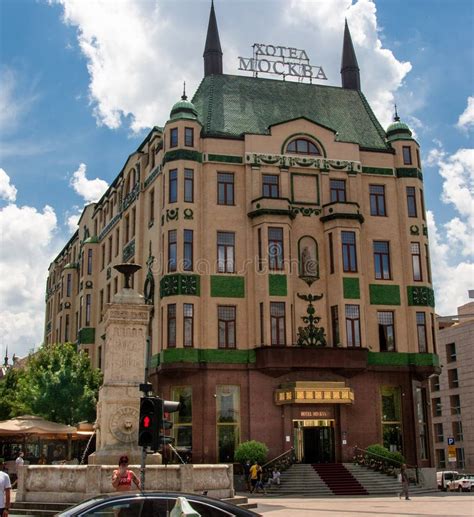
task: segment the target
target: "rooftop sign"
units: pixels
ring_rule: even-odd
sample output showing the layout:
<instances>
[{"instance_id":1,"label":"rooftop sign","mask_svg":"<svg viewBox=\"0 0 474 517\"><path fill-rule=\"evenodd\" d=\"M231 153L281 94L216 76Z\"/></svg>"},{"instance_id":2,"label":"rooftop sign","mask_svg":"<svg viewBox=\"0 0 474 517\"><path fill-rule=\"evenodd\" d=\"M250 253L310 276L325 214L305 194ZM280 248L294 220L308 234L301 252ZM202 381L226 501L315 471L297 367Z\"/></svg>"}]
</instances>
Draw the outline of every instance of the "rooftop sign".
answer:
<instances>
[{"instance_id":1,"label":"rooftop sign","mask_svg":"<svg viewBox=\"0 0 474 517\"><path fill-rule=\"evenodd\" d=\"M270 45L258 43L252 44L253 52L253 58L239 57L239 70L248 71L253 72L256 77L259 73L264 73L280 75L284 78L287 76L296 77L300 80L308 79L312 82L312 79L328 80L321 66L311 65L307 54L305 50L289 47Z\"/></svg>"}]
</instances>

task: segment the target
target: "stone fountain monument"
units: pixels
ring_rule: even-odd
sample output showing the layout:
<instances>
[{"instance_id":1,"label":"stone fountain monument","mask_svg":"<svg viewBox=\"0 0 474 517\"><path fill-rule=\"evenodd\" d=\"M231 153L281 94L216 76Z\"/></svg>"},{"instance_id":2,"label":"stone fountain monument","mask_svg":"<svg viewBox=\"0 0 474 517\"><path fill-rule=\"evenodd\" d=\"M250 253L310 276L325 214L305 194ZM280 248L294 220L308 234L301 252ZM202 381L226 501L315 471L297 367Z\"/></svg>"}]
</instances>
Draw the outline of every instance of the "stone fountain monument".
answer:
<instances>
[{"instance_id":1,"label":"stone fountain monument","mask_svg":"<svg viewBox=\"0 0 474 517\"><path fill-rule=\"evenodd\" d=\"M107 305L105 316L105 341L103 367L104 380L99 392L96 426L97 437L96 442L96 452L90 455L88 459L89 464L104 465L117 465L120 456L128 455L130 464L140 464L142 451L138 444L139 403L141 395L139 385L144 382L146 359L146 344L150 314L150 306L145 304L144 298L130 287L130 278L141 266L134 264L120 264L114 268L125 275L125 284L123 290L115 295L111 303ZM147 464L161 463L161 455L155 454L147 456Z\"/></svg>"}]
</instances>

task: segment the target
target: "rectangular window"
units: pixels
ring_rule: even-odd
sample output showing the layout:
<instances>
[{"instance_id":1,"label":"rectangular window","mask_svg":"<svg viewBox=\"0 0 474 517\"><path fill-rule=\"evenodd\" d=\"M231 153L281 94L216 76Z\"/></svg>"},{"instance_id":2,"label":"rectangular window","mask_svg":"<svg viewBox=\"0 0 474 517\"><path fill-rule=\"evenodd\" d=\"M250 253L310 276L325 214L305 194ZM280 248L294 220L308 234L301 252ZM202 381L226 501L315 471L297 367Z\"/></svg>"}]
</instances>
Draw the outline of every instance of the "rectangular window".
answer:
<instances>
[{"instance_id":1,"label":"rectangular window","mask_svg":"<svg viewBox=\"0 0 474 517\"><path fill-rule=\"evenodd\" d=\"M461 407L460 396L458 395L451 395L450 398L451 415L460 415L461 413Z\"/></svg>"},{"instance_id":2,"label":"rectangular window","mask_svg":"<svg viewBox=\"0 0 474 517\"><path fill-rule=\"evenodd\" d=\"M174 169L169 171L169 203L173 203L177 202L178 188L178 173L177 169Z\"/></svg>"},{"instance_id":3,"label":"rectangular window","mask_svg":"<svg viewBox=\"0 0 474 517\"><path fill-rule=\"evenodd\" d=\"M430 261L429 248L427 244L425 244L425 256L426 264L427 280L430 284L432 280L431 277L431 268Z\"/></svg>"},{"instance_id":4,"label":"rectangular window","mask_svg":"<svg viewBox=\"0 0 474 517\"><path fill-rule=\"evenodd\" d=\"M262 240L262 233L261 228L258 228L257 232L257 236L258 258L258 271L262 271L263 267Z\"/></svg>"},{"instance_id":5,"label":"rectangular window","mask_svg":"<svg viewBox=\"0 0 474 517\"><path fill-rule=\"evenodd\" d=\"M417 242L412 242L411 245L412 267L413 271L413 281L422 281L421 255L420 252L420 244Z\"/></svg>"},{"instance_id":6,"label":"rectangular window","mask_svg":"<svg viewBox=\"0 0 474 517\"><path fill-rule=\"evenodd\" d=\"M194 304L183 304L183 347L193 347L193 332L194 324L193 326L194 312Z\"/></svg>"},{"instance_id":7,"label":"rectangular window","mask_svg":"<svg viewBox=\"0 0 474 517\"><path fill-rule=\"evenodd\" d=\"M263 346L264 344L264 304L262 301L259 305L260 325L260 345Z\"/></svg>"},{"instance_id":8,"label":"rectangular window","mask_svg":"<svg viewBox=\"0 0 474 517\"><path fill-rule=\"evenodd\" d=\"M218 266L217 270L221 273L235 273L235 234L232 232L217 232L217 258Z\"/></svg>"},{"instance_id":9,"label":"rectangular window","mask_svg":"<svg viewBox=\"0 0 474 517\"><path fill-rule=\"evenodd\" d=\"M269 198L279 198L279 176L275 175L263 174L262 177L262 196Z\"/></svg>"},{"instance_id":10,"label":"rectangular window","mask_svg":"<svg viewBox=\"0 0 474 517\"><path fill-rule=\"evenodd\" d=\"M433 417L438 417L442 416L442 409L441 398L433 398L432 401L432 411Z\"/></svg>"},{"instance_id":11,"label":"rectangular window","mask_svg":"<svg viewBox=\"0 0 474 517\"><path fill-rule=\"evenodd\" d=\"M184 169L184 201L192 203L194 202L194 171L191 169Z\"/></svg>"},{"instance_id":12,"label":"rectangular window","mask_svg":"<svg viewBox=\"0 0 474 517\"><path fill-rule=\"evenodd\" d=\"M167 309L167 344L168 348L172 348L176 347L176 304L168 304Z\"/></svg>"},{"instance_id":13,"label":"rectangular window","mask_svg":"<svg viewBox=\"0 0 474 517\"><path fill-rule=\"evenodd\" d=\"M420 189L420 201L421 205L422 213L423 220L426 220L426 215L425 210L424 199L423 190Z\"/></svg>"},{"instance_id":14,"label":"rectangular window","mask_svg":"<svg viewBox=\"0 0 474 517\"><path fill-rule=\"evenodd\" d=\"M286 346L286 327L285 306L285 302L271 302L270 305L271 327L271 346Z\"/></svg>"},{"instance_id":15,"label":"rectangular window","mask_svg":"<svg viewBox=\"0 0 474 517\"><path fill-rule=\"evenodd\" d=\"M103 270L105 266L106 253L105 242L101 247L101 270Z\"/></svg>"},{"instance_id":16,"label":"rectangular window","mask_svg":"<svg viewBox=\"0 0 474 517\"><path fill-rule=\"evenodd\" d=\"M346 184L345 180L330 180L330 202L346 202Z\"/></svg>"},{"instance_id":17,"label":"rectangular window","mask_svg":"<svg viewBox=\"0 0 474 517\"><path fill-rule=\"evenodd\" d=\"M346 327L347 339L347 347L361 347L360 321L360 309L359 305L354 305L350 304L345 306Z\"/></svg>"},{"instance_id":18,"label":"rectangular window","mask_svg":"<svg viewBox=\"0 0 474 517\"><path fill-rule=\"evenodd\" d=\"M390 255L389 250L389 241L374 241L373 244L374 264L375 272L375 279L391 279Z\"/></svg>"},{"instance_id":19,"label":"rectangular window","mask_svg":"<svg viewBox=\"0 0 474 517\"><path fill-rule=\"evenodd\" d=\"M415 391L415 397L417 421L418 425L419 449L420 459L425 460L429 459L429 439L428 422L427 409L426 390L425 388L417 387Z\"/></svg>"},{"instance_id":20,"label":"rectangular window","mask_svg":"<svg viewBox=\"0 0 474 517\"><path fill-rule=\"evenodd\" d=\"M426 322L426 316L424 312L416 312L417 335L418 339L418 347L420 353L427 353L427 345Z\"/></svg>"},{"instance_id":21,"label":"rectangular window","mask_svg":"<svg viewBox=\"0 0 474 517\"><path fill-rule=\"evenodd\" d=\"M185 127L185 146L192 147L194 144L194 129L189 127Z\"/></svg>"},{"instance_id":22,"label":"rectangular window","mask_svg":"<svg viewBox=\"0 0 474 517\"><path fill-rule=\"evenodd\" d=\"M217 172L217 189L218 201L217 201L219 205L234 205L234 173L229 173Z\"/></svg>"},{"instance_id":23,"label":"rectangular window","mask_svg":"<svg viewBox=\"0 0 474 517\"><path fill-rule=\"evenodd\" d=\"M182 386L180 387L173 387L171 390L171 399L180 403L179 411L172 413L173 426L172 431L175 442L174 444L180 451L180 455L192 453L192 386Z\"/></svg>"},{"instance_id":24,"label":"rectangular window","mask_svg":"<svg viewBox=\"0 0 474 517\"><path fill-rule=\"evenodd\" d=\"M113 236L111 235L108 240L108 264L110 264L112 260L113 252Z\"/></svg>"},{"instance_id":25,"label":"rectangular window","mask_svg":"<svg viewBox=\"0 0 474 517\"><path fill-rule=\"evenodd\" d=\"M106 302L109 303L111 302L111 284L109 283L106 288Z\"/></svg>"},{"instance_id":26,"label":"rectangular window","mask_svg":"<svg viewBox=\"0 0 474 517\"><path fill-rule=\"evenodd\" d=\"M373 216L386 216L385 193L385 187L382 185L369 185L370 197L370 214Z\"/></svg>"},{"instance_id":27,"label":"rectangular window","mask_svg":"<svg viewBox=\"0 0 474 517\"><path fill-rule=\"evenodd\" d=\"M378 323L379 339L379 343L380 351L395 351L395 341L394 318L394 313L391 311L382 311L377 313Z\"/></svg>"},{"instance_id":28,"label":"rectangular window","mask_svg":"<svg viewBox=\"0 0 474 517\"><path fill-rule=\"evenodd\" d=\"M284 255L283 240L283 228L269 227L268 230L268 262L270 270L283 270Z\"/></svg>"},{"instance_id":29,"label":"rectangular window","mask_svg":"<svg viewBox=\"0 0 474 517\"><path fill-rule=\"evenodd\" d=\"M218 306L218 348L236 348L236 306Z\"/></svg>"},{"instance_id":30,"label":"rectangular window","mask_svg":"<svg viewBox=\"0 0 474 517\"><path fill-rule=\"evenodd\" d=\"M407 205L408 217L417 217L417 213L416 192L416 188L410 186L406 188Z\"/></svg>"},{"instance_id":31,"label":"rectangular window","mask_svg":"<svg viewBox=\"0 0 474 517\"><path fill-rule=\"evenodd\" d=\"M71 296L72 290L72 275L69 273L68 272L66 279L66 296L69 297Z\"/></svg>"},{"instance_id":32,"label":"rectangular window","mask_svg":"<svg viewBox=\"0 0 474 517\"><path fill-rule=\"evenodd\" d=\"M125 218L124 225L124 245L128 243L130 239L130 219L128 214Z\"/></svg>"},{"instance_id":33,"label":"rectangular window","mask_svg":"<svg viewBox=\"0 0 474 517\"><path fill-rule=\"evenodd\" d=\"M463 431L462 422L460 421L453 421L452 424L452 434L456 442L463 441Z\"/></svg>"},{"instance_id":34,"label":"rectangular window","mask_svg":"<svg viewBox=\"0 0 474 517\"><path fill-rule=\"evenodd\" d=\"M446 344L446 355L447 361L448 363L455 362L457 358L456 355L456 347L455 343L450 343Z\"/></svg>"},{"instance_id":35,"label":"rectangular window","mask_svg":"<svg viewBox=\"0 0 474 517\"><path fill-rule=\"evenodd\" d=\"M404 165L412 165L412 158L411 147L409 146L403 146L402 149L403 157L403 161Z\"/></svg>"},{"instance_id":36,"label":"rectangular window","mask_svg":"<svg viewBox=\"0 0 474 517\"><path fill-rule=\"evenodd\" d=\"M69 314L66 314L65 317L64 337L64 341L67 342L69 341L70 323L70 318Z\"/></svg>"},{"instance_id":37,"label":"rectangular window","mask_svg":"<svg viewBox=\"0 0 474 517\"><path fill-rule=\"evenodd\" d=\"M88 327L91 325L91 294L86 294L86 301L85 320L85 326Z\"/></svg>"},{"instance_id":38,"label":"rectangular window","mask_svg":"<svg viewBox=\"0 0 474 517\"><path fill-rule=\"evenodd\" d=\"M436 449L436 457L437 467L442 469L446 468L446 463L445 450L443 449Z\"/></svg>"},{"instance_id":39,"label":"rectangular window","mask_svg":"<svg viewBox=\"0 0 474 517\"><path fill-rule=\"evenodd\" d=\"M340 344L339 323L338 307L336 304L335 306L331 306L331 326L332 330L333 346Z\"/></svg>"},{"instance_id":40,"label":"rectangular window","mask_svg":"<svg viewBox=\"0 0 474 517\"><path fill-rule=\"evenodd\" d=\"M434 438L436 443L439 443L444 441L443 423L435 423L434 426Z\"/></svg>"},{"instance_id":41,"label":"rectangular window","mask_svg":"<svg viewBox=\"0 0 474 517\"><path fill-rule=\"evenodd\" d=\"M184 271L193 271L193 230L188 230L184 229L184 256L183 267Z\"/></svg>"},{"instance_id":42,"label":"rectangular window","mask_svg":"<svg viewBox=\"0 0 474 517\"><path fill-rule=\"evenodd\" d=\"M431 392L439 391L440 387L439 379L439 375L435 375L430 378Z\"/></svg>"},{"instance_id":43,"label":"rectangular window","mask_svg":"<svg viewBox=\"0 0 474 517\"><path fill-rule=\"evenodd\" d=\"M232 463L236 447L240 442L240 387L231 385L219 385L216 390L216 422L217 438L218 460L220 462Z\"/></svg>"},{"instance_id":44,"label":"rectangular window","mask_svg":"<svg viewBox=\"0 0 474 517\"><path fill-rule=\"evenodd\" d=\"M332 233L329 233L328 237L329 243L329 256L330 270L330 274L333 274L335 270L334 267L334 256L333 241L333 237Z\"/></svg>"},{"instance_id":45,"label":"rectangular window","mask_svg":"<svg viewBox=\"0 0 474 517\"><path fill-rule=\"evenodd\" d=\"M168 272L175 272L177 269L177 230L169 230L168 233Z\"/></svg>"},{"instance_id":46,"label":"rectangular window","mask_svg":"<svg viewBox=\"0 0 474 517\"><path fill-rule=\"evenodd\" d=\"M448 370L448 384L450 389L454 389L459 387L458 370L455 368Z\"/></svg>"},{"instance_id":47,"label":"rectangular window","mask_svg":"<svg viewBox=\"0 0 474 517\"><path fill-rule=\"evenodd\" d=\"M155 192L153 188L149 193L149 206L148 221L148 225L150 226L154 223L155 207Z\"/></svg>"},{"instance_id":48,"label":"rectangular window","mask_svg":"<svg viewBox=\"0 0 474 517\"><path fill-rule=\"evenodd\" d=\"M347 231L341 231L342 248L343 268L343 272L357 272L357 262L356 243L356 239L355 232Z\"/></svg>"},{"instance_id":49,"label":"rectangular window","mask_svg":"<svg viewBox=\"0 0 474 517\"><path fill-rule=\"evenodd\" d=\"M435 317L433 313L430 314L431 324L431 329L433 348L433 353L437 354L437 344L436 340L435 321Z\"/></svg>"},{"instance_id":50,"label":"rectangular window","mask_svg":"<svg viewBox=\"0 0 474 517\"><path fill-rule=\"evenodd\" d=\"M178 146L178 128L172 128L170 131L170 147L172 148Z\"/></svg>"},{"instance_id":51,"label":"rectangular window","mask_svg":"<svg viewBox=\"0 0 474 517\"><path fill-rule=\"evenodd\" d=\"M465 467L465 457L464 450L465 449L457 447L459 448L456 448L456 464L457 468L462 469L466 468Z\"/></svg>"},{"instance_id":52,"label":"rectangular window","mask_svg":"<svg viewBox=\"0 0 474 517\"><path fill-rule=\"evenodd\" d=\"M136 231L136 208L133 208L131 212L131 235L132 239L135 235Z\"/></svg>"},{"instance_id":53,"label":"rectangular window","mask_svg":"<svg viewBox=\"0 0 474 517\"><path fill-rule=\"evenodd\" d=\"M117 294L118 290L118 277L115 277L114 280L114 294Z\"/></svg>"},{"instance_id":54,"label":"rectangular window","mask_svg":"<svg viewBox=\"0 0 474 517\"><path fill-rule=\"evenodd\" d=\"M383 446L393 452L402 452L402 417L401 394L401 388L389 386L382 386L381 390L382 426Z\"/></svg>"},{"instance_id":55,"label":"rectangular window","mask_svg":"<svg viewBox=\"0 0 474 517\"><path fill-rule=\"evenodd\" d=\"M120 230L121 229L117 228L115 234L116 232L115 245L115 256L118 256L120 247Z\"/></svg>"}]
</instances>

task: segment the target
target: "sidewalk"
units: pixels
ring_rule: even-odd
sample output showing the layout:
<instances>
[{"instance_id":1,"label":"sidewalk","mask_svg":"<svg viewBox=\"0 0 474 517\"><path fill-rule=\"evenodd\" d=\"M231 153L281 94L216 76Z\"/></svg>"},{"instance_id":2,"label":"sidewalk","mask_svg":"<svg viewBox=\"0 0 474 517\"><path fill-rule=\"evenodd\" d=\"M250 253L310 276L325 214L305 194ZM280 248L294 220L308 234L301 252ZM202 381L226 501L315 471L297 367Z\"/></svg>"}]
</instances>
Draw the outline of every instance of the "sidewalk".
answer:
<instances>
[{"instance_id":1,"label":"sidewalk","mask_svg":"<svg viewBox=\"0 0 474 517\"><path fill-rule=\"evenodd\" d=\"M256 497L250 496L249 501L258 503L258 507L255 511L266 517L316 517L320 516L329 517L420 517L424 516L431 517L474 517L474 496L469 494L448 495L440 493L435 495L415 496L409 501L401 500L391 497L361 497L355 498L351 497L337 498L311 499L267 498L263 496Z\"/></svg>"}]
</instances>

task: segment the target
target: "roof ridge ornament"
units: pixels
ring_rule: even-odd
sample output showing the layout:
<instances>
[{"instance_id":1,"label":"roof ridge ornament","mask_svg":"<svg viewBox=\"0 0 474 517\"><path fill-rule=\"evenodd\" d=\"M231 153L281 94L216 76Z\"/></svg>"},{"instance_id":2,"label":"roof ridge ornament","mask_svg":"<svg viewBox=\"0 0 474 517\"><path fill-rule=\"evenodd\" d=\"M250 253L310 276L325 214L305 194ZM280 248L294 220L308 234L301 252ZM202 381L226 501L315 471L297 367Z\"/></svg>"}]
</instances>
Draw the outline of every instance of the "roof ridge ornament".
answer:
<instances>
[{"instance_id":1,"label":"roof ridge ornament","mask_svg":"<svg viewBox=\"0 0 474 517\"><path fill-rule=\"evenodd\" d=\"M182 100L185 101L187 100L186 89L186 83L184 80L183 85L183 93L181 97Z\"/></svg>"},{"instance_id":2,"label":"roof ridge ornament","mask_svg":"<svg viewBox=\"0 0 474 517\"><path fill-rule=\"evenodd\" d=\"M395 122L399 122L400 121L400 117L398 115L397 110L397 106L398 105L394 104L394 120Z\"/></svg>"}]
</instances>

